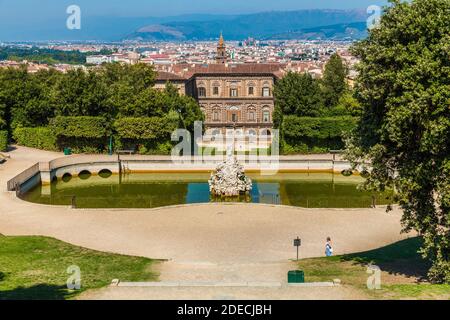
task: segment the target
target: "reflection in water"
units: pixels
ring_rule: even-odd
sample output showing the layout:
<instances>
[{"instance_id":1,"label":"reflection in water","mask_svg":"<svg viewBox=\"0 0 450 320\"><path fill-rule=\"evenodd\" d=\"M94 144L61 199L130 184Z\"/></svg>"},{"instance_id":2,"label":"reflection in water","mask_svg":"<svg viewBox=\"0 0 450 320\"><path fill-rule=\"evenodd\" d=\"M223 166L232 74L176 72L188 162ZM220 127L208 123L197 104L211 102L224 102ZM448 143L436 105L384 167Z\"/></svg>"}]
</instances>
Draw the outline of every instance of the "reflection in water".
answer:
<instances>
[{"instance_id":1,"label":"reflection in water","mask_svg":"<svg viewBox=\"0 0 450 320\"><path fill-rule=\"evenodd\" d=\"M23 199L32 202L57 205L70 205L74 195L77 208L149 208L190 203L205 203L222 200L215 198L211 198L207 181L210 174L177 174L159 173L157 174L131 174L120 177L116 175L105 176L75 177L54 182L49 186L44 187L38 186L22 195ZM255 174L248 174L254 183L250 196L232 199L232 201L287 205L314 208L344 208L371 207L374 196L378 205L389 203L389 194L374 194L357 190L357 184L361 182L362 178L356 176L346 177L331 174L283 173L272 176L263 176Z\"/></svg>"}]
</instances>

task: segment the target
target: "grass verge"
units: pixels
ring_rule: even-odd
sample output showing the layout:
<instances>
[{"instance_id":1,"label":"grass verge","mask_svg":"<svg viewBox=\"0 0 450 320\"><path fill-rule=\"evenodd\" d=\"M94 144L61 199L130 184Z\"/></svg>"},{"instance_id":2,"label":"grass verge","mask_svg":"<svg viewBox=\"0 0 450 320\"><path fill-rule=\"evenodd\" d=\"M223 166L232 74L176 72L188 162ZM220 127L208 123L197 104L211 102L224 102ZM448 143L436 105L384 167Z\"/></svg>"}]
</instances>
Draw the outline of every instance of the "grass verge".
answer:
<instances>
[{"instance_id":1,"label":"grass verge","mask_svg":"<svg viewBox=\"0 0 450 320\"><path fill-rule=\"evenodd\" d=\"M305 281L312 282L330 281L336 279L340 279L342 284L359 290L362 298L383 299L450 299L450 285L446 284L441 285L428 283L425 278L428 267L427 262L423 260L418 251L422 243L419 237L408 239L374 250L359 253L330 257L304 259L298 263L299 269L305 271ZM381 290L368 290L367 281L371 274L366 271L369 264L377 265L382 270L381 277Z\"/></svg>"},{"instance_id":2,"label":"grass verge","mask_svg":"<svg viewBox=\"0 0 450 320\"><path fill-rule=\"evenodd\" d=\"M152 265L158 261L152 259L100 252L76 246L51 238L36 236L30 236L8 237L0 235L0 299L70 299L88 289L100 288L109 284L116 278L122 281L157 281L158 275L152 271ZM81 290L72 291L67 289L66 281L72 275L67 273L67 268L73 265L79 266L81 273Z\"/></svg>"}]
</instances>

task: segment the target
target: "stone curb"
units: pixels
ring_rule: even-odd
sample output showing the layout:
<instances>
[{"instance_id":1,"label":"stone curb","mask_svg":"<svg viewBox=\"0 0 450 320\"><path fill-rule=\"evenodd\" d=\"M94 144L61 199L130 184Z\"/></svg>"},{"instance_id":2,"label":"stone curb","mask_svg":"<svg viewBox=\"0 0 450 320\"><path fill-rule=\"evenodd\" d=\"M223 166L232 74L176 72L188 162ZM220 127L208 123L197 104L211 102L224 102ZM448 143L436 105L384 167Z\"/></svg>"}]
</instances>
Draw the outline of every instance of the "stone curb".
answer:
<instances>
[{"instance_id":1,"label":"stone curb","mask_svg":"<svg viewBox=\"0 0 450 320\"><path fill-rule=\"evenodd\" d=\"M282 288L283 284L280 282L232 282L228 283L216 282L174 282L169 281L157 282L121 282L117 279L112 281L111 286L124 287L246 287L273 288ZM312 282L310 283L291 283L287 284L287 287L333 287L341 285L335 282Z\"/></svg>"}]
</instances>

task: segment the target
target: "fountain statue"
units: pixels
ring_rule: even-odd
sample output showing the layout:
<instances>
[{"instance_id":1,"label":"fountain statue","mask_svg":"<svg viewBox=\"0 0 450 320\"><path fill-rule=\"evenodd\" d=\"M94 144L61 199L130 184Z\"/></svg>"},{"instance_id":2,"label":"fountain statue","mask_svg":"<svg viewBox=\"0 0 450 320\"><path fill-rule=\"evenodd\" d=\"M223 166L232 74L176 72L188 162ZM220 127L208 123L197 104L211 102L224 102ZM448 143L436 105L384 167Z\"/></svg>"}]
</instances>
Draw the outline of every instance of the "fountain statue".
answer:
<instances>
[{"instance_id":1,"label":"fountain statue","mask_svg":"<svg viewBox=\"0 0 450 320\"><path fill-rule=\"evenodd\" d=\"M215 171L211 175L209 182L210 193L214 196L227 197L235 197L244 194L248 194L252 189L252 180L245 175L243 167L241 166L236 158L227 152L228 153L226 161L218 164Z\"/></svg>"}]
</instances>

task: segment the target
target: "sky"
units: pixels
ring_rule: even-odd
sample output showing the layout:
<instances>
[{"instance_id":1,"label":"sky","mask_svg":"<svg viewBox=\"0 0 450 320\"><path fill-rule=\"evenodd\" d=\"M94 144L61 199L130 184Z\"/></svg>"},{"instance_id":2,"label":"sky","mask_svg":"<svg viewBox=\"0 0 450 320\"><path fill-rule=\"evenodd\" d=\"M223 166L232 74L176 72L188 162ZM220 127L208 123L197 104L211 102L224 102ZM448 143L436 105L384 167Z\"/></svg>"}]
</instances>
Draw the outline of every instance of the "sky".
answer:
<instances>
[{"instance_id":1,"label":"sky","mask_svg":"<svg viewBox=\"0 0 450 320\"><path fill-rule=\"evenodd\" d=\"M118 20L114 21L115 17L132 18L170 17L187 14L241 14L274 11L282 11L308 9L345 9L366 8L371 5L385 5L388 0L0 0L0 41L11 41L57 39L91 39L98 38L91 35L81 36L84 31L93 31L98 33L100 29L86 22L100 22L107 18L108 24L103 23L102 27L108 32L116 31L125 32L123 25ZM80 6L83 26L90 25L89 29L84 28L81 33L77 32L68 33L66 26L66 21L69 16L66 11L70 5ZM125 31L130 32L143 25L132 25L127 22L129 27L134 29Z\"/></svg>"},{"instance_id":2,"label":"sky","mask_svg":"<svg viewBox=\"0 0 450 320\"><path fill-rule=\"evenodd\" d=\"M384 5L387 0L269 0L68 0L0 0L0 24L9 23L15 24L26 21L41 21L58 18L59 15L64 15L67 7L73 4L78 5L81 9L83 14L87 16L151 16L155 17L197 13L220 14L233 14L250 13L275 10L279 11L286 10L313 9L313 8L322 9L326 8L339 9L366 8L371 4Z\"/></svg>"}]
</instances>

